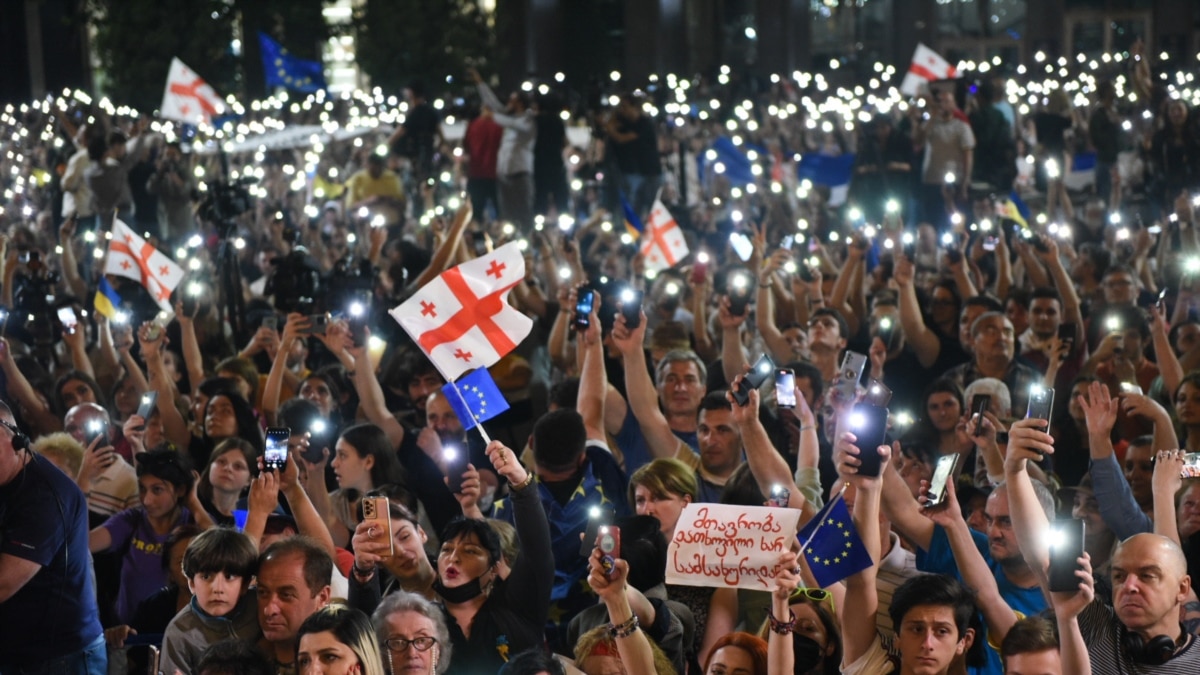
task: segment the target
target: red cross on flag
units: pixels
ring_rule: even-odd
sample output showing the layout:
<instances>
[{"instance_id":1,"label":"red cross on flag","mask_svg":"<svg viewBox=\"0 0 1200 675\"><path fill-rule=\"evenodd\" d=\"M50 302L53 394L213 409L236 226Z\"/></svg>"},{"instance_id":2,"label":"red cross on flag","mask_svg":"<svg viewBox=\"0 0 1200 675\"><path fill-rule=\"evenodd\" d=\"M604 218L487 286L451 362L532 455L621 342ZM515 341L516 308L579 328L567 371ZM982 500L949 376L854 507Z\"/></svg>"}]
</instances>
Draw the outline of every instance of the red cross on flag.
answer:
<instances>
[{"instance_id":1,"label":"red cross on flag","mask_svg":"<svg viewBox=\"0 0 1200 675\"><path fill-rule=\"evenodd\" d=\"M464 372L493 365L514 349L531 331L533 321L506 302L510 290L525 279L524 257L517 243L511 242L486 255L467 262L446 271L418 290L413 296L389 312L421 348L448 381L454 381Z\"/></svg>"},{"instance_id":2,"label":"red cross on flag","mask_svg":"<svg viewBox=\"0 0 1200 675\"><path fill-rule=\"evenodd\" d=\"M922 87L933 81L953 78L957 77L957 72L955 67L949 64L942 56L920 42L916 48L909 70L906 74L900 88L900 93L907 96L917 96Z\"/></svg>"},{"instance_id":3,"label":"red cross on flag","mask_svg":"<svg viewBox=\"0 0 1200 675\"><path fill-rule=\"evenodd\" d=\"M184 270L172 260L138 235L120 220L114 219L104 273L125 277L139 281L149 292L157 304L165 310L171 311L170 295L184 276Z\"/></svg>"},{"instance_id":4,"label":"red cross on flag","mask_svg":"<svg viewBox=\"0 0 1200 675\"><path fill-rule=\"evenodd\" d=\"M689 251L683 232L661 201L656 199L641 237L640 250L645 260L646 269L658 271L672 267L688 255Z\"/></svg>"},{"instance_id":5,"label":"red cross on flag","mask_svg":"<svg viewBox=\"0 0 1200 675\"><path fill-rule=\"evenodd\" d=\"M225 112L225 104L210 86L178 58L174 58L170 67L160 111L161 117L193 124L205 123L211 125L213 118Z\"/></svg>"}]
</instances>

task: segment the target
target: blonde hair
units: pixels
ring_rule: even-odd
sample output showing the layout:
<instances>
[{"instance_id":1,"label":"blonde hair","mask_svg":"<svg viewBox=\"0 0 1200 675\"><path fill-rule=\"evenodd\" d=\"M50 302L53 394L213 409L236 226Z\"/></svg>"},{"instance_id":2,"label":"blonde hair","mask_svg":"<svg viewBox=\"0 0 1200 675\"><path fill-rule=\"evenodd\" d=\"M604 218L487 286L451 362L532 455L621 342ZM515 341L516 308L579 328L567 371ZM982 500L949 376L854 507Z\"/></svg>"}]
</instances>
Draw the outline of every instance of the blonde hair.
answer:
<instances>
[{"instance_id":1,"label":"blonde hair","mask_svg":"<svg viewBox=\"0 0 1200 675\"><path fill-rule=\"evenodd\" d=\"M669 495L688 496L695 502L698 496L698 483L694 471L681 461L671 458L658 458L635 471L629 479L628 494L630 506L635 503L635 488L639 485L645 487L654 497L664 497Z\"/></svg>"},{"instance_id":2,"label":"blonde hair","mask_svg":"<svg viewBox=\"0 0 1200 675\"><path fill-rule=\"evenodd\" d=\"M32 445L33 451L50 459L73 479L77 478L81 470L86 450L84 446L66 432L57 432L39 437Z\"/></svg>"}]
</instances>

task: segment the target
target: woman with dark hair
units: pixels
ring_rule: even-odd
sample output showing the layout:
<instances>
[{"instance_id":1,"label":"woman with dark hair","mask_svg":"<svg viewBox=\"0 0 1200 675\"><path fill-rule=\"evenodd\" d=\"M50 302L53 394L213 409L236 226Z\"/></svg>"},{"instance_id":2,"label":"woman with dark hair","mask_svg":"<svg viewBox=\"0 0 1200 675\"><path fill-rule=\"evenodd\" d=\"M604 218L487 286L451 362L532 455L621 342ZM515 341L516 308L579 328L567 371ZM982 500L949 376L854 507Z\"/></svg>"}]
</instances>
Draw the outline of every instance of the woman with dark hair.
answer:
<instances>
[{"instance_id":1,"label":"woman with dark hair","mask_svg":"<svg viewBox=\"0 0 1200 675\"><path fill-rule=\"evenodd\" d=\"M833 595L822 589L797 588L796 580L787 569L777 576L778 585L774 593L772 614L759 630L759 636L768 640L772 674L788 672L777 663L777 653L786 650L793 662L791 670L796 675L839 675L842 653L840 630L833 606ZM777 636L789 637L786 645L776 645ZM791 565L795 566L795 557L793 553Z\"/></svg>"},{"instance_id":2,"label":"woman with dark hair","mask_svg":"<svg viewBox=\"0 0 1200 675\"><path fill-rule=\"evenodd\" d=\"M522 550L506 580L499 577L498 568L502 555L499 537L486 521L462 518L450 522L441 534L442 545L437 562L437 576L433 588L452 620L449 627L456 654L455 669L464 672L495 672L503 666L507 656L544 643L552 587L555 575L548 521L531 474L526 471L513 451L494 440L487 448L487 453L497 473L507 479L511 489L515 523Z\"/></svg>"},{"instance_id":3,"label":"woman with dark hair","mask_svg":"<svg viewBox=\"0 0 1200 675\"><path fill-rule=\"evenodd\" d=\"M162 560L164 543L177 527L195 522L204 530L214 525L201 506L194 490L194 478L184 456L170 450L160 450L136 455L140 505L116 514L89 533L89 548L93 553L110 551L123 552L116 609L117 621L128 624L140 602L165 585L168 579Z\"/></svg>"},{"instance_id":4,"label":"woman with dark hair","mask_svg":"<svg viewBox=\"0 0 1200 675\"><path fill-rule=\"evenodd\" d=\"M107 407L107 402L98 384L91 375L77 370L72 370L59 377L54 386L54 400L57 414L60 418L71 408L81 403L95 403L103 407Z\"/></svg>"},{"instance_id":5,"label":"woman with dark hair","mask_svg":"<svg viewBox=\"0 0 1200 675\"><path fill-rule=\"evenodd\" d=\"M237 507L238 501L249 487L251 480L256 473L258 453L250 443L240 438L227 438L217 444L210 455L208 463L200 476L197 489L200 502L216 524L226 526L235 525L234 511Z\"/></svg>"},{"instance_id":6,"label":"woman with dark hair","mask_svg":"<svg viewBox=\"0 0 1200 675\"><path fill-rule=\"evenodd\" d=\"M375 612L381 600L394 592L406 592L420 595L431 600L437 597L433 590L436 572L424 548L428 539L415 514L398 502L388 500L392 537L389 556L382 555L389 552L389 543L380 540L371 523L359 522L351 542L355 559L349 579L348 604L367 613Z\"/></svg>"},{"instance_id":7,"label":"woman with dark hair","mask_svg":"<svg viewBox=\"0 0 1200 675\"><path fill-rule=\"evenodd\" d=\"M962 390L954 381L942 377L928 386L923 395L917 423L910 433L914 437L922 440L939 455L952 453L963 454L974 448L973 440L965 434L965 427L960 427L965 415L966 407Z\"/></svg>"},{"instance_id":8,"label":"woman with dark hair","mask_svg":"<svg viewBox=\"0 0 1200 675\"><path fill-rule=\"evenodd\" d=\"M1188 452L1200 452L1200 373L1193 372L1183 378L1174 395L1175 406L1174 411L1179 427L1183 432L1180 437L1182 447Z\"/></svg>"},{"instance_id":9,"label":"woman with dark hair","mask_svg":"<svg viewBox=\"0 0 1200 675\"><path fill-rule=\"evenodd\" d=\"M306 488L315 506L325 521L336 546L345 547L360 521L358 504L361 496L375 489L393 485L404 485L405 473L385 433L377 426L369 423L355 425L345 429L337 441L332 465L339 488L332 493L326 491L324 479L325 460L309 466Z\"/></svg>"},{"instance_id":10,"label":"woman with dark hair","mask_svg":"<svg viewBox=\"0 0 1200 675\"><path fill-rule=\"evenodd\" d=\"M386 675L382 663L380 650L372 624L364 613L340 604L330 604L316 611L302 623L297 634L297 645L296 664L299 675Z\"/></svg>"},{"instance_id":11,"label":"woman with dark hair","mask_svg":"<svg viewBox=\"0 0 1200 675\"><path fill-rule=\"evenodd\" d=\"M201 422L202 436L198 439L194 438L188 452L197 464L206 463L213 449L221 441L231 438L238 438L250 444L258 455L262 453L264 443L262 429L248 402L235 392L228 390L221 390L208 399Z\"/></svg>"}]
</instances>

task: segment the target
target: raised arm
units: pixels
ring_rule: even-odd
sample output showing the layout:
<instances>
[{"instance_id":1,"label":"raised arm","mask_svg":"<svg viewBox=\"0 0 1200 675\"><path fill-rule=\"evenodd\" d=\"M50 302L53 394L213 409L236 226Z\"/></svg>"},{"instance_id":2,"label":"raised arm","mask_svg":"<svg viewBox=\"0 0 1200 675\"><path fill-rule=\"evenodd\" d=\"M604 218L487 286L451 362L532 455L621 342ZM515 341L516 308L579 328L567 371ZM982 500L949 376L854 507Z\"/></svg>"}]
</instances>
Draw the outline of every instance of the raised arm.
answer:
<instances>
[{"instance_id":1,"label":"raised arm","mask_svg":"<svg viewBox=\"0 0 1200 675\"><path fill-rule=\"evenodd\" d=\"M1011 428L1005 463L1006 483L1014 534L1016 534L1020 551L1033 572L1042 580L1047 579L1049 555L1046 539L1042 534L1049 528L1049 521L1036 496L1028 469L1029 460L1038 461L1045 455L1054 453L1053 437L1040 430L1045 420L1028 419L1017 421Z\"/></svg>"},{"instance_id":2,"label":"raised arm","mask_svg":"<svg viewBox=\"0 0 1200 675\"><path fill-rule=\"evenodd\" d=\"M772 593L771 609L769 618L770 630L768 637L768 673L794 673L795 661L794 647L791 635L795 620L789 605L790 594L799 586L799 571L797 554L791 550L780 555L775 580L776 586Z\"/></svg>"},{"instance_id":3,"label":"raised arm","mask_svg":"<svg viewBox=\"0 0 1200 675\"><path fill-rule=\"evenodd\" d=\"M1152 531L1153 523L1138 505L1114 453L1110 435L1117 416L1119 401L1111 397L1107 387L1096 381L1089 385L1088 395L1079 401L1086 415L1089 438L1089 451L1091 456L1090 471L1102 518L1120 541L1137 533Z\"/></svg>"},{"instance_id":4,"label":"raised arm","mask_svg":"<svg viewBox=\"0 0 1200 675\"><path fill-rule=\"evenodd\" d=\"M1172 393L1177 390L1185 373L1169 341L1169 329L1164 316L1158 305L1154 304L1149 308L1150 318L1150 326L1155 362L1158 367L1163 380L1164 391Z\"/></svg>"},{"instance_id":5,"label":"raised arm","mask_svg":"<svg viewBox=\"0 0 1200 675\"><path fill-rule=\"evenodd\" d=\"M354 384L360 400L360 409L370 422L378 426L383 430L394 447L399 447L404 439L405 429L386 407L382 390L369 354L363 346L357 345L349 349L355 361ZM364 343L368 341L370 336L369 329L365 329L366 337Z\"/></svg>"},{"instance_id":6,"label":"raised arm","mask_svg":"<svg viewBox=\"0 0 1200 675\"><path fill-rule=\"evenodd\" d=\"M179 322L183 355L193 396L197 394L199 386L205 377L202 354L195 331L194 316L190 317L177 312L177 318Z\"/></svg>"},{"instance_id":7,"label":"raised arm","mask_svg":"<svg viewBox=\"0 0 1200 675\"><path fill-rule=\"evenodd\" d=\"M8 398L19 403L29 416L28 422L44 434L62 429L61 419L54 415L47 404L36 393L13 359L8 341L0 337L0 370L4 371Z\"/></svg>"},{"instance_id":8,"label":"raised arm","mask_svg":"<svg viewBox=\"0 0 1200 675\"><path fill-rule=\"evenodd\" d=\"M276 414L279 408L281 391L284 378L284 372L288 370L287 358L296 340L303 339L301 336L308 327L309 321L305 315L293 312L288 315L280 341L267 378L264 384L261 404L262 412L267 419L268 424L274 425Z\"/></svg>"},{"instance_id":9,"label":"raised arm","mask_svg":"<svg viewBox=\"0 0 1200 675\"><path fill-rule=\"evenodd\" d=\"M1175 497L1182 484L1182 471L1186 452L1182 450L1161 450L1157 450L1152 479L1153 493L1153 515L1154 533L1165 537L1181 545L1177 519Z\"/></svg>"},{"instance_id":10,"label":"raised arm","mask_svg":"<svg viewBox=\"0 0 1200 675\"><path fill-rule=\"evenodd\" d=\"M583 360L580 372L579 390L577 396L577 409L583 418L588 440L607 441L605 426L605 400L607 396L608 384L604 361L603 345L601 339L601 328L598 313L598 303L593 303L593 310L590 316L590 324L588 329L579 335L578 340L583 353Z\"/></svg>"},{"instance_id":11,"label":"raised arm","mask_svg":"<svg viewBox=\"0 0 1200 675\"><path fill-rule=\"evenodd\" d=\"M464 200L455 213L455 218L447 232L446 238L435 250L429 264L426 269L422 271L412 283L413 288L420 288L444 271L462 240L462 234L471 221L472 209L470 200Z\"/></svg>"},{"instance_id":12,"label":"raised arm","mask_svg":"<svg viewBox=\"0 0 1200 675\"><path fill-rule=\"evenodd\" d=\"M744 406L738 405L731 392L726 392L726 398L731 403L734 421L740 429L747 460L751 473L763 495L770 495L776 486L789 490L788 507L804 509L807 502L794 483L787 463L773 445L759 419L759 408L760 398L758 390L750 390L748 403ZM744 375L739 375L731 384L731 390L738 388Z\"/></svg>"},{"instance_id":13,"label":"raised arm","mask_svg":"<svg viewBox=\"0 0 1200 675\"><path fill-rule=\"evenodd\" d=\"M651 452L655 458L669 458L675 456L680 441L673 433L665 416L660 408L657 393L647 368L643 346L643 340L646 327L646 316L641 312L639 325L632 329L627 328L624 317L618 313L612 332L612 340L623 356L629 410L636 418Z\"/></svg>"},{"instance_id":14,"label":"raised arm","mask_svg":"<svg viewBox=\"0 0 1200 675\"><path fill-rule=\"evenodd\" d=\"M1092 672L1087 644L1082 634L1078 621L1078 615L1094 600L1094 578L1089 554L1085 552L1078 561L1082 569L1075 570L1079 581L1078 590L1069 592L1057 592L1049 593L1059 633L1059 646L1062 669L1062 673L1088 673Z\"/></svg>"},{"instance_id":15,"label":"raised arm","mask_svg":"<svg viewBox=\"0 0 1200 675\"><path fill-rule=\"evenodd\" d=\"M549 525L539 495L537 486L530 483L530 476L513 451L497 441L492 441L487 447L487 454L497 474L505 478L510 485L515 527L521 544L521 553L514 564L505 586L507 604L510 609L530 620L531 625L543 626L548 616L550 595L554 580L554 563Z\"/></svg>"},{"instance_id":16,"label":"raised arm","mask_svg":"<svg viewBox=\"0 0 1200 675\"><path fill-rule=\"evenodd\" d=\"M890 520L895 531L923 550L928 550L934 534L934 524L921 514L919 505L897 470L881 471L883 487L881 499L883 513ZM899 453L900 445L898 441L892 445L893 455ZM844 440L839 439L839 445L844 444ZM844 438L853 434L844 434Z\"/></svg>"},{"instance_id":17,"label":"raised arm","mask_svg":"<svg viewBox=\"0 0 1200 675\"><path fill-rule=\"evenodd\" d=\"M878 562L881 558L880 505L880 494L884 487L880 479L857 475L860 451L853 444L856 440L853 434L846 432L840 439L834 454L834 460L842 479L855 484L857 491L853 519L854 525L872 560L875 564L847 578L842 618L843 664L853 664L869 651L878 638L875 620L879 602L876 587ZM890 466L891 447L881 446L878 450L881 455L881 475L894 473Z\"/></svg>"},{"instance_id":18,"label":"raised arm","mask_svg":"<svg viewBox=\"0 0 1200 675\"><path fill-rule=\"evenodd\" d=\"M945 503L939 507L921 510L929 519L944 528L957 567L963 579L964 584L974 591L976 605L980 609L988 628L990 638L998 644L1019 618L1001 595L994 575L977 548L975 541L958 505L955 487L955 480L947 481ZM928 482L922 481L921 498L925 499L929 486Z\"/></svg>"},{"instance_id":19,"label":"raised arm","mask_svg":"<svg viewBox=\"0 0 1200 675\"><path fill-rule=\"evenodd\" d=\"M905 338L922 366L928 368L934 364L940 352L941 346L937 335L927 327L923 319L919 301L914 284L914 264L902 255L895 259L894 279L899 287L899 315Z\"/></svg>"},{"instance_id":20,"label":"raised arm","mask_svg":"<svg viewBox=\"0 0 1200 675\"><path fill-rule=\"evenodd\" d=\"M774 298L775 284L780 282L775 272L784 259L790 260L790 252L782 249L768 258L768 265L760 272L756 294L755 325L768 351L777 363L784 363L792 360L791 347L776 324ZM784 254L789 255L785 259Z\"/></svg>"},{"instance_id":21,"label":"raised arm","mask_svg":"<svg viewBox=\"0 0 1200 675\"><path fill-rule=\"evenodd\" d=\"M613 560L611 570L606 573L601 563L601 552L597 546L589 557L589 575L586 581L605 605L614 632L613 636L624 672L630 675L654 675L656 671L654 664L654 656L649 638L639 627L641 620L632 608L627 593L628 563L622 559Z\"/></svg>"},{"instance_id":22,"label":"raised arm","mask_svg":"<svg viewBox=\"0 0 1200 675\"><path fill-rule=\"evenodd\" d=\"M178 447L186 447L190 441L191 437L187 421L175 405L176 388L166 372L162 356L162 349L167 340L165 331L159 331L158 340L149 340L148 324L141 326L138 336L141 352L146 364L151 388L157 393L156 407L162 421L164 434L167 439Z\"/></svg>"},{"instance_id":23,"label":"raised arm","mask_svg":"<svg viewBox=\"0 0 1200 675\"><path fill-rule=\"evenodd\" d=\"M718 321L722 331L722 348L721 352L722 370L727 382L732 382L734 378L743 373L748 365L741 341L741 328L747 315L734 315L729 312L730 302L728 296L722 296L719 301L718 312Z\"/></svg>"}]
</instances>

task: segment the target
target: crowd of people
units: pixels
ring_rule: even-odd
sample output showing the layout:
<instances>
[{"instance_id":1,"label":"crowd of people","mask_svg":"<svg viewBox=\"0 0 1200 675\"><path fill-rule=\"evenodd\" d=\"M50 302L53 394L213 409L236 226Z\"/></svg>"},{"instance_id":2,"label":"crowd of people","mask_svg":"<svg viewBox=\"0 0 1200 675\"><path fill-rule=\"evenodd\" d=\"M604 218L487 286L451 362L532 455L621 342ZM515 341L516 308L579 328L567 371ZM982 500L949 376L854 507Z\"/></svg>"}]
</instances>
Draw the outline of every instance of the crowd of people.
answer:
<instances>
[{"instance_id":1,"label":"crowd of people","mask_svg":"<svg viewBox=\"0 0 1200 675\"><path fill-rule=\"evenodd\" d=\"M5 110L0 120L0 305L0 674L165 672L192 675L279 673L703 673L710 675L869 673L1200 673L1200 603L1190 581L1200 569L1200 243L1193 191L1200 190L1200 119L1181 88L1137 48L1092 73L1060 81L976 70L905 101L882 74L865 89L802 73L757 83L724 69L715 78L654 78L644 92L519 86L503 101L478 72L465 73L469 88L440 98L414 82L401 101L378 94L254 102L240 119L198 130L72 93ZM440 371L387 313L446 270L512 242L525 254L525 277L507 301L535 323L530 335L488 370L510 407L475 430L456 414ZM802 525L833 500L844 500L872 564L822 589L798 540L775 560L770 592L667 583L668 550L691 503L799 509ZM171 298L152 298L142 280L102 272L118 220L186 269ZM643 221L657 202L679 223L692 255L669 269L650 269L625 221ZM855 156L848 192L805 176L805 156ZM620 532L618 555L585 537L598 508ZM279 146L253 140L306 124L323 124L328 133ZM891 410L886 439L862 431L863 405ZM765 356L777 374L755 388L746 375ZM331 128L372 115L385 122L338 135ZM1082 185L1067 180L1093 154L1095 179Z\"/></svg>"}]
</instances>

